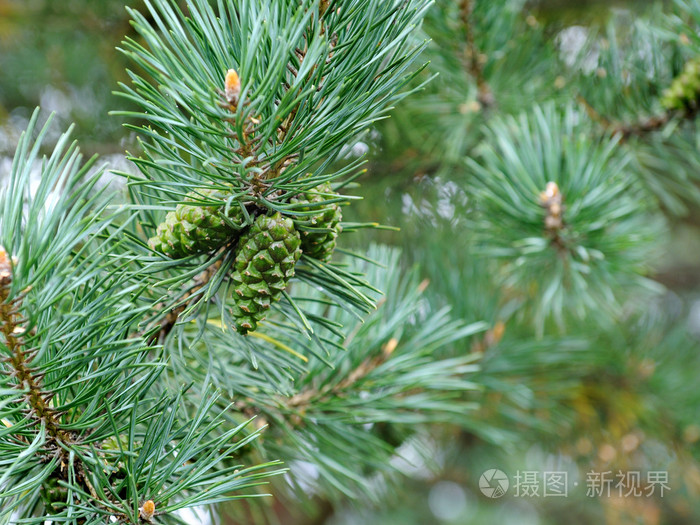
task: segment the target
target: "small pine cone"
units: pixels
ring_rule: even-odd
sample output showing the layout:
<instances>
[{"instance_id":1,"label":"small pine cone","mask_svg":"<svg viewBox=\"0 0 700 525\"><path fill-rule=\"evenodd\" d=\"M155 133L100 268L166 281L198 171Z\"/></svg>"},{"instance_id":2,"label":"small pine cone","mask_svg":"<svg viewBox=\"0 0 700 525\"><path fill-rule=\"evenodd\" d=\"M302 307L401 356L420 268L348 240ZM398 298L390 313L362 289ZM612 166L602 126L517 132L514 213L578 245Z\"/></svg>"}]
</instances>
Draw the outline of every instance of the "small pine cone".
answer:
<instances>
[{"instance_id":1,"label":"small pine cone","mask_svg":"<svg viewBox=\"0 0 700 525\"><path fill-rule=\"evenodd\" d=\"M295 230L292 219L282 217L279 212L272 216L259 216L249 230L239 240L231 280L233 286L236 303L233 309L233 314L237 331L242 334L256 330L258 322L264 319L271 303L279 299L288 282L294 275L294 267L301 254L299 233Z\"/></svg>"},{"instance_id":2,"label":"small pine cone","mask_svg":"<svg viewBox=\"0 0 700 525\"><path fill-rule=\"evenodd\" d=\"M309 203L309 206L302 207L299 211L308 211L319 210L316 214L308 216L300 216L300 221L309 221L309 227L322 231L301 231L301 243L302 250L306 255L325 262L329 261L336 246L337 238L342 230L340 223L342 219L342 213L338 203L325 203L329 200L338 196L332 189L330 183L326 182L306 192L293 197L289 202L296 203ZM321 196L317 193L327 194Z\"/></svg>"},{"instance_id":3,"label":"small pine cone","mask_svg":"<svg viewBox=\"0 0 700 525\"><path fill-rule=\"evenodd\" d=\"M225 206L208 206L179 204L174 211L168 213L164 222L158 225L155 236L148 240L149 247L174 259L186 257L190 255L207 252L220 247L235 236L238 230L227 222L223 215ZM226 198L226 194L216 189L199 189L189 193L185 199L186 203L206 200L222 200ZM228 219L235 224L242 224L242 212L238 206L232 206L227 214Z\"/></svg>"},{"instance_id":4,"label":"small pine cone","mask_svg":"<svg viewBox=\"0 0 700 525\"><path fill-rule=\"evenodd\" d=\"M697 109L700 96L700 59L692 59L687 62L684 67L682 72L675 78L669 88L664 91L661 101L662 106L668 110L676 110Z\"/></svg>"}]
</instances>

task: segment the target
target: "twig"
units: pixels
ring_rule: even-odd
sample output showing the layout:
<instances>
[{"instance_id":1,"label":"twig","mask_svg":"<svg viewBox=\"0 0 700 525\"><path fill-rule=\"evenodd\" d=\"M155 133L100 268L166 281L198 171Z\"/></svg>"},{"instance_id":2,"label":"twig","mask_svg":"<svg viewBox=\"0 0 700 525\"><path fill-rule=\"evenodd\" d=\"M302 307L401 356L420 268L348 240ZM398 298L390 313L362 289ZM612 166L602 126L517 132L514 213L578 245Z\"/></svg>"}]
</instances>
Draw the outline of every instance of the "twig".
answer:
<instances>
[{"instance_id":1,"label":"twig","mask_svg":"<svg viewBox=\"0 0 700 525\"><path fill-rule=\"evenodd\" d=\"M487 331L481 339L475 340L470 350L474 353L482 354L492 347L500 342L505 332L506 326L503 321L500 320L495 323L493 327Z\"/></svg>"},{"instance_id":2,"label":"twig","mask_svg":"<svg viewBox=\"0 0 700 525\"><path fill-rule=\"evenodd\" d=\"M50 448L56 450L63 451L58 442L67 444L73 441L70 434L61 429L59 420L61 415L50 405L50 400L54 397L55 393L42 391L40 379L44 376L30 365L36 352L26 350L24 339L25 329L21 326L25 321L19 312L22 301L28 291L26 290L13 299L9 299L12 280L12 269L13 265L4 248L0 247L0 331L4 337L6 346L10 354L2 360L11 368L9 375L17 380L16 386L19 390L26 391L24 399L30 407L29 414L38 423L43 423L46 429Z\"/></svg>"},{"instance_id":3,"label":"twig","mask_svg":"<svg viewBox=\"0 0 700 525\"><path fill-rule=\"evenodd\" d=\"M606 129L610 129L613 125L608 119L599 114L587 100L580 93L577 97L577 101L583 106L591 120L597 123L602 127Z\"/></svg>"},{"instance_id":4,"label":"twig","mask_svg":"<svg viewBox=\"0 0 700 525\"><path fill-rule=\"evenodd\" d=\"M659 115L650 117L629 123L616 123L601 115L592 106L582 95L578 95L577 100L585 109L591 120L597 123L605 130L615 135L620 135L623 142L633 136L641 136L647 133L657 131L664 127L675 116L679 115L683 118L692 119L696 116L698 109L688 109L687 111L680 113L676 111L667 111Z\"/></svg>"},{"instance_id":5,"label":"twig","mask_svg":"<svg viewBox=\"0 0 700 525\"><path fill-rule=\"evenodd\" d=\"M348 374L345 378L335 385L331 386L326 386L320 389L312 388L299 393L285 402L287 407L296 409L303 413L311 405L342 395L344 391L352 388L360 380L364 378L381 365L387 361L398 345L398 340L392 337L384 346L381 354L365 360Z\"/></svg>"},{"instance_id":6,"label":"twig","mask_svg":"<svg viewBox=\"0 0 700 525\"><path fill-rule=\"evenodd\" d=\"M398 345L398 339L392 338L384 345L381 354L364 360L343 379L338 383L332 386L328 385L319 389L311 387L289 398L279 398L279 404L282 410L276 416L282 419L286 419L293 427L301 427L303 422L302 416L311 406L342 395L348 390L353 388L357 382L367 376L378 367L387 361ZM251 399L239 399L235 401L236 409L247 417L258 417L257 423L262 426L268 423L265 417L260 418L261 410L254 406ZM287 410L293 412L290 417L287 413Z\"/></svg>"},{"instance_id":7,"label":"twig","mask_svg":"<svg viewBox=\"0 0 700 525\"><path fill-rule=\"evenodd\" d=\"M65 479L64 470L69 461L67 447L79 441L75 433L62 429L60 418L66 412L57 410L51 406L51 401L56 393L42 389L42 380L44 373L31 366L33 358L37 355L36 350L26 350L24 337L26 330L20 326L26 322L20 314L22 301L29 290L25 290L10 300L12 278L12 270L15 263L10 260L4 248L0 246L0 332L4 338L6 347L9 351L9 355L0 361L9 365L10 372L2 371L7 375L16 378L16 389L26 392L23 398L29 407L28 416L33 420L30 424L36 425L43 424L46 432L46 441L41 459L45 461L52 457L59 458L59 468L52 473L52 477ZM97 504L101 504L100 499L85 472L84 464L78 458L75 464L78 483L89 492ZM120 503L106 494L111 503L117 505ZM126 514L115 513L125 518Z\"/></svg>"},{"instance_id":8,"label":"twig","mask_svg":"<svg viewBox=\"0 0 700 525\"><path fill-rule=\"evenodd\" d=\"M465 35L467 47L466 52L466 56L467 62L466 67L469 74L476 80L478 91L478 102L484 107L489 107L495 105L495 99L492 90L486 81L483 69L483 56L479 51L475 43L473 24L473 5L472 0L461 0L459 5L460 17Z\"/></svg>"},{"instance_id":9,"label":"twig","mask_svg":"<svg viewBox=\"0 0 700 525\"><path fill-rule=\"evenodd\" d=\"M650 132L657 131L667 124L672 117L672 112L667 112L659 116L653 116L641 121L627 124L619 124L611 128L611 132L614 134L621 134L623 139L627 139L632 136L638 136Z\"/></svg>"}]
</instances>

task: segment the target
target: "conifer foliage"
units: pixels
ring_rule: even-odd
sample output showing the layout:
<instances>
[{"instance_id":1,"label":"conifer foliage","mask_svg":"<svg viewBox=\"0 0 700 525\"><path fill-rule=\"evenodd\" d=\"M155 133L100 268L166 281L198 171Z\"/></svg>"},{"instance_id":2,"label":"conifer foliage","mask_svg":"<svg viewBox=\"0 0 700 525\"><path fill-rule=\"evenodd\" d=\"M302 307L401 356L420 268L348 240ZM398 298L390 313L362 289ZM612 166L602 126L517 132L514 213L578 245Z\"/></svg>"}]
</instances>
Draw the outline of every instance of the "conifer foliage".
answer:
<instances>
[{"instance_id":1,"label":"conifer foliage","mask_svg":"<svg viewBox=\"0 0 700 525\"><path fill-rule=\"evenodd\" d=\"M245 2L241 5L195 0L187 4L186 14L170 2L147 3L154 25L137 11L131 11L135 27L145 43L127 39L123 50L148 77L131 72L132 85L122 85L122 95L143 108L143 113L123 113L146 124L133 128L143 136L143 155L133 159L144 175L129 182L135 199L143 204L145 225L155 218L147 209L160 210L166 202L184 201L164 217L153 222L157 229L149 244L157 252L179 258L220 249L228 259L219 276L228 271L232 261L254 256L242 251L259 216L282 215L291 219L303 238L302 251L311 259L308 271L317 279L329 279L337 297L342 296L365 312L373 306L355 286L364 286L357 278L341 281L335 268L328 266L341 226L339 205L349 200L332 190L357 167L351 164L340 169L329 169L350 137L356 137L385 114L386 106L404 96L398 90L416 74L406 70L421 48L412 44L412 31L418 25L428 3L367 1L357 5L320 1ZM243 311L261 321L263 305L248 313L249 292L243 295L232 316L239 318ZM231 325L244 333L256 328L252 321ZM186 190L194 186L201 195L197 204ZM268 288L273 285L270 272L262 277ZM275 301L285 287L268 297Z\"/></svg>"},{"instance_id":2,"label":"conifer foliage","mask_svg":"<svg viewBox=\"0 0 700 525\"><path fill-rule=\"evenodd\" d=\"M397 252L381 248L359 255L342 248L341 235L375 224L343 222L341 208L355 198L345 193L361 162L345 159L343 151L409 91L405 89L421 68L414 61L423 46L414 36L429 3L422 0L185 1L145 0L144 12L129 9L137 36L125 40L122 50L134 63L130 84L121 85L120 94L142 111L118 111L141 139L132 158L141 173L125 174L127 195L109 194L99 180L110 176L82 157L66 132L47 158L40 153L52 123L41 126L38 108L17 148L9 182L0 201L0 523L183 523L182 508L214 506L227 500L264 495L266 479L282 472L280 460L312 462L321 471L331 494L360 494L368 490L362 477L388 470L391 451L402 443L377 429L366 434L374 450L368 454L358 431L390 419L398 424L453 420L455 411L473 408L466 398L473 357L441 358L432 354L484 328L451 319L446 310L435 310L433 323L438 333L420 327L418 317L432 313L432 306L419 298L426 286L377 269L397 266ZM312 446L319 430L344 442L343 449ZM276 426L268 441L259 438L268 421ZM42 178L34 188L30 175L38 170ZM387 285L387 299L372 283ZM366 401L360 389L377 393Z\"/></svg>"},{"instance_id":3,"label":"conifer foliage","mask_svg":"<svg viewBox=\"0 0 700 525\"><path fill-rule=\"evenodd\" d=\"M376 515L363 511L351 512L347 522L383 523L397 516L419 515L409 523L430 522L436 518L419 503L421 494L449 485L449 494L463 492L467 503L455 523L503 522L516 507L533 513L509 519L542 523L630 523L643 519L667 524L697 521L700 509L693 497L700 461L696 417L698 396L686 379L700 368L697 314L697 212L700 202L699 183L697 62L699 55L700 1L638 2L608 12L595 2L595 17L576 9L577 25L538 8L547 4L579 6L585 2L527 2L519 0L436 1L421 29L432 40L422 55L431 61L425 74L440 73L425 89L400 104L378 132L382 152L373 159L372 169L399 172L368 189L401 203L391 216L403 225L398 241L434 282L427 292L434 302L448 304L462 317L488 320L490 329L471 347L483 355L473 380L486 392L468 433L446 438L436 455L442 454L444 473L406 490L396 505ZM666 472L674 494L641 498L611 490L611 498L586 496L586 473L638 471ZM495 466L509 475L510 492L496 502L482 497L477 477ZM552 469L568 473L568 497L543 498L543 474ZM526 497L528 488L540 489L539 496ZM526 475L540 476L529 486Z\"/></svg>"},{"instance_id":4,"label":"conifer foliage","mask_svg":"<svg viewBox=\"0 0 700 525\"><path fill-rule=\"evenodd\" d=\"M127 12L133 27L118 49L129 62L128 79L114 88L125 106L113 109L134 137L132 173L113 173L82 157L68 129L55 143L52 119L36 109L17 147L8 182L0 193L0 524L188 523L186 510L231 514L235 522L263 525L274 523L342 523L393 523L397 517L352 507L396 504L405 523L433 523L442 480L470 503L455 523L500 522L514 499L481 501L478 476L495 465L511 474L561 465L582 488L584 472L637 468L669 471L671 490L665 500L567 499L528 500L545 523L560 523L562 510L580 522L630 522L651 508L670 523L693 522L700 510L692 500L700 470L697 379L700 351L685 316L691 292L663 288L674 280L658 270L677 225L693 225L700 200L697 110L700 104L700 0L678 0L641 14L615 14L604 26L587 28L578 46L569 47L569 32L544 22L525 0L147 0ZM366 170L352 148L359 140L378 147ZM377 226L387 216L404 231L391 234ZM124 191L110 194L107 179L120 181ZM368 242L380 236L404 248ZM391 218L391 203L400 201L401 211Z\"/></svg>"}]
</instances>

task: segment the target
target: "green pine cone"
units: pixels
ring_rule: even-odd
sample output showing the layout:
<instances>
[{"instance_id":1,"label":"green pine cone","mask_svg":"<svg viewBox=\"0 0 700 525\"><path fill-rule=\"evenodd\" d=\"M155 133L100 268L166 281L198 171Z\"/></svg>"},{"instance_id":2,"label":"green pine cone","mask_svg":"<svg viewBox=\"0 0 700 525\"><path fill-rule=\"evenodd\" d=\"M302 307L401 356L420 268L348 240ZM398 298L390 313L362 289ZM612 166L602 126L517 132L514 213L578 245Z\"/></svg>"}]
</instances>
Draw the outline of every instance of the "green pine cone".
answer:
<instances>
[{"instance_id":1,"label":"green pine cone","mask_svg":"<svg viewBox=\"0 0 700 525\"><path fill-rule=\"evenodd\" d=\"M293 221L277 213L273 216L259 216L247 232L243 234L239 240L231 279L233 286L236 303L233 309L233 315L237 331L242 334L256 330L258 322L264 319L271 303L277 300L294 274L294 267L301 254L299 233L294 227Z\"/></svg>"},{"instance_id":2,"label":"green pine cone","mask_svg":"<svg viewBox=\"0 0 700 525\"><path fill-rule=\"evenodd\" d=\"M700 95L700 57L687 62L684 67L682 72L673 81L669 88L665 90L661 99L662 106L668 110L681 110L697 108Z\"/></svg>"},{"instance_id":3,"label":"green pine cone","mask_svg":"<svg viewBox=\"0 0 700 525\"><path fill-rule=\"evenodd\" d=\"M152 249L175 259L206 252L220 247L236 235L238 230L230 225L223 217L224 206L207 206L179 204L174 211L168 213L164 222L158 225L156 235L147 241ZM223 200L227 195L216 189L199 189L188 194L184 201L192 202L208 199ZM238 206L232 206L228 213L228 218L235 224L242 224L242 212Z\"/></svg>"},{"instance_id":4,"label":"green pine cone","mask_svg":"<svg viewBox=\"0 0 700 525\"><path fill-rule=\"evenodd\" d=\"M337 238L342 230L340 223L342 219L342 213L338 203L323 204L328 200L339 195L332 190L330 183L326 182L309 191L293 197L289 202L296 203L308 203L313 205L300 208L301 211L309 211L318 209L318 213L310 216L300 216L300 220L309 221L308 226L322 231L301 231L301 248L306 255L325 262L329 261L336 246ZM320 195L314 193L321 193L334 196Z\"/></svg>"}]
</instances>

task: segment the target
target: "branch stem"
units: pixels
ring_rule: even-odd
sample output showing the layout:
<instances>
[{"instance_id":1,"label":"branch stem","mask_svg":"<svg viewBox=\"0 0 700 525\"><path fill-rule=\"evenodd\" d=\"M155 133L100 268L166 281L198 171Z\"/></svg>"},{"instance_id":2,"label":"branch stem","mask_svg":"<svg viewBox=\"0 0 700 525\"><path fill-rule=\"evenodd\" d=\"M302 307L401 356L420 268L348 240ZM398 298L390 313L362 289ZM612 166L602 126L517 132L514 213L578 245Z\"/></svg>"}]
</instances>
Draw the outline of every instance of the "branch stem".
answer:
<instances>
[{"instance_id":1,"label":"branch stem","mask_svg":"<svg viewBox=\"0 0 700 525\"><path fill-rule=\"evenodd\" d=\"M487 107L492 106L495 102L493 93L485 78L483 67L483 57L476 45L474 37L473 18L473 0L461 0L459 7L461 21L465 35L466 43L466 68L469 74L475 79L478 90L478 101L482 106Z\"/></svg>"},{"instance_id":2,"label":"branch stem","mask_svg":"<svg viewBox=\"0 0 700 525\"><path fill-rule=\"evenodd\" d=\"M0 246L0 331L3 335L9 355L3 361L11 368L10 375L17 379L16 387L21 390L26 391L24 398L30 408L30 413L33 418L44 424L50 440L71 443L69 435L60 428L59 415L50 405L50 400L54 397L55 393L42 391L41 382L43 375L31 367L31 361L36 353L25 349L24 337L25 329L21 327L24 320L19 312L24 293L10 300L12 277L12 264L4 249Z\"/></svg>"}]
</instances>

